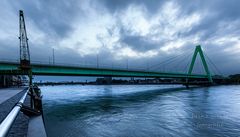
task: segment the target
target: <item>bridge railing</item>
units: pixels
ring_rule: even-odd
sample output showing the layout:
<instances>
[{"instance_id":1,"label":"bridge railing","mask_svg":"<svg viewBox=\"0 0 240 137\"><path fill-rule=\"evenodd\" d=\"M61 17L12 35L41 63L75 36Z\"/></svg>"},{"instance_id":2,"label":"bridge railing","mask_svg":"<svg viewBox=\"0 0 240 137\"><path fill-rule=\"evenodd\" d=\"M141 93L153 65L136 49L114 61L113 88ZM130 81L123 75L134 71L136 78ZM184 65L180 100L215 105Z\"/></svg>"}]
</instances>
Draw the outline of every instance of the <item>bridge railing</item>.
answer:
<instances>
[{"instance_id":1,"label":"bridge railing","mask_svg":"<svg viewBox=\"0 0 240 137\"><path fill-rule=\"evenodd\" d=\"M107 69L120 70L135 71L152 72L164 72L181 73L187 73L184 71L179 71L179 72L172 70L167 69L167 72L166 70L158 69L153 69L140 66L138 67L134 67L134 68L129 66L127 67L123 65L117 64L112 65L108 64L102 64L102 63L98 65L93 63L62 63L58 62L54 63L54 64L50 62L38 61L31 61L31 64L34 65L40 65L57 66L61 66L74 67L91 68ZM7 63L14 63L19 64L19 60L13 60L15 59L9 60L10 59L4 60L5 59L0 59L0 62Z\"/></svg>"},{"instance_id":2,"label":"bridge railing","mask_svg":"<svg viewBox=\"0 0 240 137\"><path fill-rule=\"evenodd\" d=\"M13 123L22 107L25 100L27 96L29 89L24 93L24 94L17 104L15 105L11 111L7 116L2 122L0 125L0 137L6 137Z\"/></svg>"},{"instance_id":3,"label":"bridge railing","mask_svg":"<svg viewBox=\"0 0 240 137\"><path fill-rule=\"evenodd\" d=\"M76 64L72 63L62 63L58 62L53 64L54 63L48 63L40 61L31 61L32 64L39 64L43 65L56 66L61 66L76 67L91 68L107 69L111 69L124 70L131 70L135 71L133 70L143 71L147 71L147 69L142 67L139 67L135 68L129 67L127 68L126 66L118 64L111 65L109 64L97 64L99 65L92 63L74 63Z\"/></svg>"},{"instance_id":4,"label":"bridge railing","mask_svg":"<svg viewBox=\"0 0 240 137\"><path fill-rule=\"evenodd\" d=\"M99 64L99 65L92 63L63 63L58 62L53 64L53 63L46 62L40 61L31 61L31 64L36 65L41 65L58 66L62 66L75 67L92 68L109 69L125 70L140 71L151 71L146 68L142 67L135 67L137 68L129 67L127 68L126 66L118 64L111 65L109 64ZM19 63L19 60L11 59L0 59L0 62L7 63Z\"/></svg>"}]
</instances>

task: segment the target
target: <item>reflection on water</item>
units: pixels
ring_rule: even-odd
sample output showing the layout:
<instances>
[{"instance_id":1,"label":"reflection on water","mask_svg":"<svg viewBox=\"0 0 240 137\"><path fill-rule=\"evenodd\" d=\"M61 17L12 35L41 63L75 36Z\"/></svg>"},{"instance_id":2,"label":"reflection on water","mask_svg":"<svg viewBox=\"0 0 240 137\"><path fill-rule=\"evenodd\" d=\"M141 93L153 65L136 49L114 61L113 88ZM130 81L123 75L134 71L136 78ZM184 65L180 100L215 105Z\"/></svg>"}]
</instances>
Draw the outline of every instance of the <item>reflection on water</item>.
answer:
<instances>
[{"instance_id":1,"label":"reflection on water","mask_svg":"<svg viewBox=\"0 0 240 137\"><path fill-rule=\"evenodd\" d=\"M51 86L41 87L43 94L43 101L45 121L48 137L130 137L179 136L183 137L187 136L191 137L196 136L202 137L207 136L240 136L240 86L222 86L187 89L178 85L116 85L96 86L89 85L85 86Z\"/></svg>"}]
</instances>

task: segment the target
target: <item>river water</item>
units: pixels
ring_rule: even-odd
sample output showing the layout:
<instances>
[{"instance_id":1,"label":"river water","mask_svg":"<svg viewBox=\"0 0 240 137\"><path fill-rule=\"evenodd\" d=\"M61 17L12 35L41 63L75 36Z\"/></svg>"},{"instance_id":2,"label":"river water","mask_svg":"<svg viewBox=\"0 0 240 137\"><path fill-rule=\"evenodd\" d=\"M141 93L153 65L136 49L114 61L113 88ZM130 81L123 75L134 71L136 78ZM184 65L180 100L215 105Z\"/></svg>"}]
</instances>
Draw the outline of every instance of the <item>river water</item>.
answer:
<instances>
[{"instance_id":1,"label":"river water","mask_svg":"<svg viewBox=\"0 0 240 137\"><path fill-rule=\"evenodd\" d=\"M75 86L45 86L41 87L43 98L44 115L46 130L49 137L166 137L170 136L177 137L212 137L217 136L221 137L228 136L235 137L240 136L240 86L220 86L186 89L182 86L178 85L93 85Z\"/></svg>"}]
</instances>

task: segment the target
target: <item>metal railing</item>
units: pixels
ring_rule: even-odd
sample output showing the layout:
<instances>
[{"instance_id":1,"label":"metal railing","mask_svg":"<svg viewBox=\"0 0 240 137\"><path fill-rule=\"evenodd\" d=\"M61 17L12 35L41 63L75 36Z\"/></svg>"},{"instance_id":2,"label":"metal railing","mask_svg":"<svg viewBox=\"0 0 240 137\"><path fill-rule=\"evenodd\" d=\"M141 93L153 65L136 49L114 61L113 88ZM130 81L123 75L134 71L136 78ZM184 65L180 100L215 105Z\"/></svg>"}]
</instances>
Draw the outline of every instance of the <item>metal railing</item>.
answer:
<instances>
[{"instance_id":1,"label":"metal railing","mask_svg":"<svg viewBox=\"0 0 240 137\"><path fill-rule=\"evenodd\" d=\"M7 116L2 122L0 125L0 137L6 137L13 123L22 107L28 93L29 89L24 94L17 104L15 105L11 111Z\"/></svg>"}]
</instances>

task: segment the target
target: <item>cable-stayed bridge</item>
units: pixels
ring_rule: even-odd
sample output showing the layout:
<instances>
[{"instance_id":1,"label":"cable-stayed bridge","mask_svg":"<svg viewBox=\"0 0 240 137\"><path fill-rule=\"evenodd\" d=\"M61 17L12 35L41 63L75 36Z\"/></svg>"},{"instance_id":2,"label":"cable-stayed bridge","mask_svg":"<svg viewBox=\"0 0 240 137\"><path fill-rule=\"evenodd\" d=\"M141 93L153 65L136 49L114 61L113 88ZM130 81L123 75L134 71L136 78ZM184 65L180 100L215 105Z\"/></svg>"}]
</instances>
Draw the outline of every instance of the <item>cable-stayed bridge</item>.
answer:
<instances>
[{"instance_id":1,"label":"cable-stayed bridge","mask_svg":"<svg viewBox=\"0 0 240 137\"><path fill-rule=\"evenodd\" d=\"M42 64L38 63L34 63L30 61L30 55L28 41L25 24L23 13L24 12L20 11L20 32L19 36L20 42L20 57L19 61L15 62L7 61L0 61L0 75L28 75L32 80L32 75L38 75L61 76L86 76L117 77L137 77L160 78L178 78L185 79L187 84L189 79L199 79L203 80L204 79L208 81L209 83L213 83L215 78L211 72L209 68L209 60L216 70L218 70L209 58L204 54L200 45L196 46L195 50L192 55L186 57L192 57L184 68L183 66L183 71L180 72L176 71L169 71L173 68L175 68L182 65L185 60L186 63L186 58L178 55L169 59L149 67L147 70L129 69L122 69L110 67L102 67L96 66L98 67L74 66L69 65L47 64L49 63ZM199 65L199 60L196 64L198 55L199 55L200 62L203 72L202 74L194 73L194 65ZM176 65L169 65L172 67L164 70L159 67L165 67L174 62L177 59L184 59L174 63Z\"/></svg>"},{"instance_id":2,"label":"cable-stayed bridge","mask_svg":"<svg viewBox=\"0 0 240 137\"><path fill-rule=\"evenodd\" d=\"M173 72L161 71L151 70L150 68L147 70L121 69L117 68L105 67L94 67L78 66L51 64L29 63L28 67L24 65L19 62L0 62L0 74L7 75L39 75L62 76L91 76L114 77L137 77L160 78L173 78L196 79L206 79L211 83L212 83L214 78L210 71L204 55L202 51L201 46L196 46L195 52L194 53L192 57L192 60L189 67L187 68L186 73L182 72ZM201 59L205 74L196 74L192 73L193 71L194 65L196 61L196 58L198 54L200 55L200 59ZM160 64L160 65L164 65L168 63L173 60L170 60L164 64ZM156 66L155 66L151 68L156 68Z\"/></svg>"}]
</instances>

